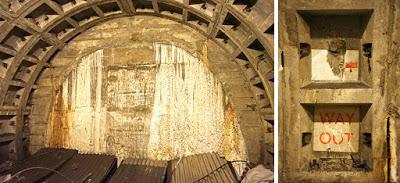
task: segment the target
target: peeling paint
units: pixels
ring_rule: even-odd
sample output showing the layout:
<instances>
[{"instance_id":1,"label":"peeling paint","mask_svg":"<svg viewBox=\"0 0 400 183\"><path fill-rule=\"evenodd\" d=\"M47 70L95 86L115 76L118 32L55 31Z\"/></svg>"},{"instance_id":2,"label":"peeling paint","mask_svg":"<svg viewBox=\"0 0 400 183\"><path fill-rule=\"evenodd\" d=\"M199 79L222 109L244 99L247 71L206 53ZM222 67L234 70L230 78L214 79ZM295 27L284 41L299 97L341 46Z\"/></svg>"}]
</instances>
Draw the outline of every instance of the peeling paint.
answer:
<instances>
[{"instance_id":1,"label":"peeling paint","mask_svg":"<svg viewBox=\"0 0 400 183\"><path fill-rule=\"evenodd\" d=\"M358 75L359 50L347 50L341 55L335 55L331 54L329 50L321 49L311 49L312 61L312 80L358 80L359 74Z\"/></svg>"}]
</instances>

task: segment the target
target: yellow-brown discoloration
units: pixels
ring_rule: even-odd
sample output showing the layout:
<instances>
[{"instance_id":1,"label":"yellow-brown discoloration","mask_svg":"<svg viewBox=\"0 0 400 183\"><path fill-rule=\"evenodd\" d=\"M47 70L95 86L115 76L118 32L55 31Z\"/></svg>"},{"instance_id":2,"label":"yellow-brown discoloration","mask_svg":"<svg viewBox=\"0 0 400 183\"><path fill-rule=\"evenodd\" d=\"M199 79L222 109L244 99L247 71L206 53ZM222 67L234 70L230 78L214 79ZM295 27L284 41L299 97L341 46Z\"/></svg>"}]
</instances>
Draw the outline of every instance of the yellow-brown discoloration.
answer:
<instances>
[{"instance_id":1,"label":"yellow-brown discoloration","mask_svg":"<svg viewBox=\"0 0 400 183\"><path fill-rule=\"evenodd\" d=\"M224 134L223 149L222 147L223 154L227 156L227 159L241 159L245 158L245 151L243 142L243 138L237 122L235 112L232 106L229 102L225 107L225 113L224 130Z\"/></svg>"},{"instance_id":2,"label":"yellow-brown discoloration","mask_svg":"<svg viewBox=\"0 0 400 183\"><path fill-rule=\"evenodd\" d=\"M68 130L69 132L68 125L68 111L65 105L64 100L62 96L62 90L65 89L61 87L57 88L59 89L53 90L53 104L51 112L49 116L48 125L48 129L47 146L52 147L65 147L68 141Z\"/></svg>"}]
</instances>

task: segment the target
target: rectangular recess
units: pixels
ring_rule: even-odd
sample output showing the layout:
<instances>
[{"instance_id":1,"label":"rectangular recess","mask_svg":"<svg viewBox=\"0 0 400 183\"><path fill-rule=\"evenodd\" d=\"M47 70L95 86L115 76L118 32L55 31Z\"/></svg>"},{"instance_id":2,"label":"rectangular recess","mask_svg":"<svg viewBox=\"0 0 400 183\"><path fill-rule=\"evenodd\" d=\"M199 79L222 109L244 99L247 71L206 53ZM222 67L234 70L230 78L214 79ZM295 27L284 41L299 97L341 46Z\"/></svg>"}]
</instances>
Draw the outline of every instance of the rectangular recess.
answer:
<instances>
[{"instance_id":1,"label":"rectangular recess","mask_svg":"<svg viewBox=\"0 0 400 183\"><path fill-rule=\"evenodd\" d=\"M88 8L70 17L73 19L78 22L80 23L78 24L83 24L91 19L98 18L98 16L96 12L91 8Z\"/></svg>"},{"instance_id":2,"label":"rectangular recess","mask_svg":"<svg viewBox=\"0 0 400 183\"><path fill-rule=\"evenodd\" d=\"M300 80L304 89L323 88L368 88L372 83L372 71L373 66L371 58L372 49L367 49L364 51L362 45L369 43L373 44L373 10L367 9L357 9L353 10L297 10L299 17L297 20L299 44L299 67L301 75L299 75ZM309 45L306 50L302 45Z\"/></svg>"},{"instance_id":3,"label":"rectangular recess","mask_svg":"<svg viewBox=\"0 0 400 183\"><path fill-rule=\"evenodd\" d=\"M371 103L322 103L314 104L301 104L305 112L300 113L301 117L300 124L301 128L300 133L312 134L311 145L302 146L300 152L309 154L300 161L310 162L310 166L304 165L302 170L309 171L370 171L374 160L371 156L371 145L369 137L373 135L371 132L372 128L372 116ZM362 162L364 166L358 166L356 162ZM312 164L318 165L318 167L312 166ZM330 164L325 163L330 162Z\"/></svg>"},{"instance_id":4,"label":"rectangular recess","mask_svg":"<svg viewBox=\"0 0 400 183\"><path fill-rule=\"evenodd\" d=\"M15 0L11 1L8 1L8 4L9 10L15 13L28 2L30 1L28 0Z\"/></svg>"},{"instance_id":5,"label":"rectangular recess","mask_svg":"<svg viewBox=\"0 0 400 183\"><path fill-rule=\"evenodd\" d=\"M116 2L111 2L113 3L109 3L98 5L98 6L102 11L105 15L113 14L117 13L121 13L122 12L120 8Z\"/></svg>"},{"instance_id":6,"label":"rectangular recess","mask_svg":"<svg viewBox=\"0 0 400 183\"><path fill-rule=\"evenodd\" d=\"M311 80L330 80L353 81L357 81L359 78L359 59L360 55L359 50L345 50L343 54L337 53L333 53L329 50L321 49L311 49Z\"/></svg>"},{"instance_id":7,"label":"rectangular recess","mask_svg":"<svg viewBox=\"0 0 400 183\"><path fill-rule=\"evenodd\" d=\"M49 32L55 35L59 38L60 38L68 32L73 29L75 28L72 25L66 21L63 21L61 22L51 29Z\"/></svg>"},{"instance_id":8,"label":"rectangular recess","mask_svg":"<svg viewBox=\"0 0 400 183\"><path fill-rule=\"evenodd\" d=\"M372 10L331 10L329 11L325 10L321 11L317 10L302 10L298 11L300 15L310 27L310 34L311 38L339 38L361 38L366 28L372 14Z\"/></svg>"},{"instance_id":9,"label":"rectangular recess","mask_svg":"<svg viewBox=\"0 0 400 183\"><path fill-rule=\"evenodd\" d=\"M159 2L158 5L159 7L159 11L162 13L166 11L167 12L169 12L173 14L183 14L183 9L179 7L175 6L165 3Z\"/></svg>"},{"instance_id":10,"label":"rectangular recess","mask_svg":"<svg viewBox=\"0 0 400 183\"><path fill-rule=\"evenodd\" d=\"M231 28L235 29L241 25L241 22L234 16L230 13L228 13L225 18L222 24L225 25L230 25L234 26Z\"/></svg>"},{"instance_id":11,"label":"rectangular recess","mask_svg":"<svg viewBox=\"0 0 400 183\"><path fill-rule=\"evenodd\" d=\"M233 5L245 5L247 9L251 8L252 7L256 4L258 0L234 0Z\"/></svg>"},{"instance_id":12,"label":"rectangular recess","mask_svg":"<svg viewBox=\"0 0 400 183\"><path fill-rule=\"evenodd\" d=\"M152 1L140 0L133 0L134 8L135 6L136 11L141 12L146 12L153 11L154 7L153 9Z\"/></svg>"},{"instance_id":13,"label":"rectangular recess","mask_svg":"<svg viewBox=\"0 0 400 183\"><path fill-rule=\"evenodd\" d=\"M262 44L258 39L256 39L247 47L250 49L260 51L265 52L266 50Z\"/></svg>"},{"instance_id":14,"label":"rectangular recess","mask_svg":"<svg viewBox=\"0 0 400 183\"><path fill-rule=\"evenodd\" d=\"M360 124L360 110L358 106L337 106L332 105L328 106L315 106L313 122L314 122L313 141L313 150L316 151L343 152L358 152L359 148Z\"/></svg>"},{"instance_id":15,"label":"rectangular recess","mask_svg":"<svg viewBox=\"0 0 400 183\"><path fill-rule=\"evenodd\" d=\"M87 3L86 0L51 0L61 6L64 12L66 12L73 8L73 7L78 6L82 4Z\"/></svg>"},{"instance_id":16,"label":"rectangular recess","mask_svg":"<svg viewBox=\"0 0 400 183\"><path fill-rule=\"evenodd\" d=\"M32 35L26 31L16 26L13 27L13 28L2 41L1 44L16 51L20 49L27 41Z\"/></svg>"},{"instance_id":17,"label":"rectangular recess","mask_svg":"<svg viewBox=\"0 0 400 183\"><path fill-rule=\"evenodd\" d=\"M225 33L220 30L218 30L216 37L217 39L221 39L223 41L221 42L228 43L226 42L230 39L229 38Z\"/></svg>"},{"instance_id":18,"label":"rectangular recess","mask_svg":"<svg viewBox=\"0 0 400 183\"><path fill-rule=\"evenodd\" d=\"M24 18L26 18L36 25L40 26L38 27L43 27L49 22L53 19L59 15L50 7L45 3L43 3L38 7L36 8L30 13Z\"/></svg>"},{"instance_id":19,"label":"rectangular recess","mask_svg":"<svg viewBox=\"0 0 400 183\"><path fill-rule=\"evenodd\" d=\"M274 24L273 24L265 30L264 33L272 35L274 34Z\"/></svg>"},{"instance_id":20,"label":"rectangular recess","mask_svg":"<svg viewBox=\"0 0 400 183\"><path fill-rule=\"evenodd\" d=\"M198 11L202 12L208 16L211 17L214 15L214 12L216 8L216 3L210 0L190 0L188 5L195 9L200 10Z\"/></svg>"},{"instance_id":21,"label":"rectangular recess","mask_svg":"<svg viewBox=\"0 0 400 183\"><path fill-rule=\"evenodd\" d=\"M14 58L13 56L6 53L0 52L0 78L4 78L6 75L8 69L12 62L13 62Z\"/></svg>"},{"instance_id":22,"label":"rectangular recess","mask_svg":"<svg viewBox=\"0 0 400 183\"><path fill-rule=\"evenodd\" d=\"M204 30L208 27L209 23L207 20L193 13L189 12L188 15L187 21L199 27Z\"/></svg>"},{"instance_id":23,"label":"rectangular recess","mask_svg":"<svg viewBox=\"0 0 400 183\"><path fill-rule=\"evenodd\" d=\"M36 66L37 65L33 63L25 60L22 60L22 61L14 77L14 80L18 81L27 82L30 78L30 77L34 70Z\"/></svg>"},{"instance_id":24,"label":"rectangular recess","mask_svg":"<svg viewBox=\"0 0 400 183\"><path fill-rule=\"evenodd\" d=\"M1 17L0 18L0 27L5 21L5 19Z\"/></svg>"},{"instance_id":25,"label":"rectangular recess","mask_svg":"<svg viewBox=\"0 0 400 183\"><path fill-rule=\"evenodd\" d=\"M31 50L29 51L28 55L33 57L39 59L39 60L43 58L47 52L53 46L48 43L42 40L39 40Z\"/></svg>"},{"instance_id":26,"label":"rectangular recess","mask_svg":"<svg viewBox=\"0 0 400 183\"><path fill-rule=\"evenodd\" d=\"M20 99L24 90L24 88L20 86L11 85L10 84L6 93L5 101L4 102L5 105L14 106L18 106Z\"/></svg>"},{"instance_id":27,"label":"rectangular recess","mask_svg":"<svg viewBox=\"0 0 400 183\"><path fill-rule=\"evenodd\" d=\"M70 3L75 0L50 0L62 6L63 5Z\"/></svg>"}]
</instances>

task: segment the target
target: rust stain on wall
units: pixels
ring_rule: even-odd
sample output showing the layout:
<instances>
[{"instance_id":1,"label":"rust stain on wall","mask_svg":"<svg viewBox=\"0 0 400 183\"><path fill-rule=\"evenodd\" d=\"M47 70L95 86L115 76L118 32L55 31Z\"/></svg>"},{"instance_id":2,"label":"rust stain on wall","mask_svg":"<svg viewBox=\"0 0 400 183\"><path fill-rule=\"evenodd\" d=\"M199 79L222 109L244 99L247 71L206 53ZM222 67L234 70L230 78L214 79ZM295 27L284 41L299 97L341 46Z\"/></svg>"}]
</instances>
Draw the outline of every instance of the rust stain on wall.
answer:
<instances>
[{"instance_id":1,"label":"rust stain on wall","mask_svg":"<svg viewBox=\"0 0 400 183\"><path fill-rule=\"evenodd\" d=\"M82 152L101 153L108 153L116 155L119 159L134 158L148 158L169 160L188 155L211 152L218 152L229 160L247 159L243 138L232 105L228 103L221 84L214 76L206 65L208 61L208 47L203 47L203 55L193 55L187 51L173 45L156 44L153 51L156 56L155 64L138 64L124 65L120 64L108 65L103 69L102 52L95 52L83 58L67 77L54 95L53 106L49 121L49 147L65 147L77 149Z\"/></svg>"},{"instance_id":2,"label":"rust stain on wall","mask_svg":"<svg viewBox=\"0 0 400 183\"><path fill-rule=\"evenodd\" d=\"M202 48L202 60L206 67L209 68L209 64L208 53L208 48L206 43L208 42L206 41L205 41Z\"/></svg>"},{"instance_id":3,"label":"rust stain on wall","mask_svg":"<svg viewBox=\"0 0 400 183\"><path fill-rule=\"evenodd\" d=\"M222 154L226 155L226 158L230 160L241 159L246 159L245 148L242 134L241 133L238 122L236 118L236 115L231 103L228 102L225 107L225 111L224 132L224 139L223 143Z\"/></svg>"},{"instance_id":4,"label":"rust stain on wall","mask_svg":"<svg viewBox=\"0 0 400 183\"><path fill-rule=\"evenodd\" d=\"M101 81L102 75L102 59L103 51L99 50L82 58L78 64L74 66L71 72L63 80L60 86L57 82L52 84L54 92L52 102L53 103L51 112L49 116L48 129L48 146L53 147L65 147L78 149L83 152L103 152L104 130L102 121L101 94L102 85Z\"/></svg>"},{"instance_id":5,"label":"rust stain on wall","mask_svg":"<svg viewBox=\"0 0 400 183\"><path fill-rule=\"evenodd\" d=\"M53 94L52 103L53 103L51 111L49 117L48 123L47 142L47 146L52 147L65 147L68 141L68 130L69 132L68 123L68 110L65 105L65 102L62 95L64 88L60 87L60 88L55 90L54 88L57 88L56 83L55 85L53 81Z\"/></svg>"}]
</instances>

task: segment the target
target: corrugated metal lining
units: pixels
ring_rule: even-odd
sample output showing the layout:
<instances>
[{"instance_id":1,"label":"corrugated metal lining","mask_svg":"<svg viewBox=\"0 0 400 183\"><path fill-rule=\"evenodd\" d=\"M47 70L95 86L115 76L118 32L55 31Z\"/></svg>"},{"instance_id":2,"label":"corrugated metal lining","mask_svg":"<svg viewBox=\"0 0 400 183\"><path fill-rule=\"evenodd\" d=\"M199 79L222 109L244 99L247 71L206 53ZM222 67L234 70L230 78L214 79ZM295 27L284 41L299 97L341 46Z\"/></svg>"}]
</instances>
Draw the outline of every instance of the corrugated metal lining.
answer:
<instances>
[{"instance_id":1,"label":"corrugated metal lining","mask_svg":"<svg viewBox=\"0 0 400 183\"><path fill-rule=\"evenodd\" d=\"M108 155L86 154L77 154L70 160L66 163L60 168L57 170L61 173L72 180L74 182L83 182L98 183L105 182L110 175L113 174L117 167L117 160L115 156ZM69 182L65 179L56 174L51 175L45 182L54 183L58 183Z\"/></svg>"},{"instance_id":2,"label":"corrugated metal lining","mask_svg":"<svg viewBox=\"0 0 400 183\"><path fill-rule=\"evenodd\" d=\"M124 160L113 176L109 182L112 183L130 183L134 182L143 183L164 183L165 175L167 167L167 161L157 161L145 159L127 159L129 160Z\"/></svg>"},{"instance_id":3,"label":"corrugated metal lining","mask_svg":"<svg viewBox=\"0 0 400 183\"><path fill-rule=\"evenodd\" d=\"M40 150L29 158L21 162L15 164L11 170L11 174L13 175L20 171L28 168L37 167L42 167L52 169L56 169L63 165L67 161L77 154L76 150L63 149L51 148L46 148ZM18 176L19 182L24 183L29 183L38 181L51 174L52 172L47 170L39 169L33 169L31 170L25 171Z\"/></svg>"},{"instance_id":4,"label":"corrugated metal lining","mask_svg":"<svg viewBox=\"0 0 400 183\"><path fill-rule=\"evenodd\" d=\"M224 158L220 158L216 153L207 153L205 154L200 154L181 158L181 159L171 161L168 167L168 172L167 183L191 183L196 182L219 183L234 183L238 182L235 174L233 173L234 171L230 163L225 160Z\"/></svg>"},{"instance_id":5,"label":"corrugated metal lining","mask_svg":"<svg viewBox=\"0 0 400 183\"><path fill-rule=\"evenodd\" d=\"M238 181L232 165L223 158L221 158L215 153L210 153L194 155L171 161L168 163L165 161L158 161L146 159L128 159L123 161L117 170L117 157L109 155L85 154L78 154L76 150L58 149L42 149L30 158L14 166L12 170L13 175L17 172L28 168L37 167L45 167L54 171L36 169L24 172L19 177L20 182L43 182L48 183L81 182L100 183L104 182L117 183L129 183L133 182L144 183L192 183L196 182L219 183L237 183Z\"/></svg>"}]
</instances>

